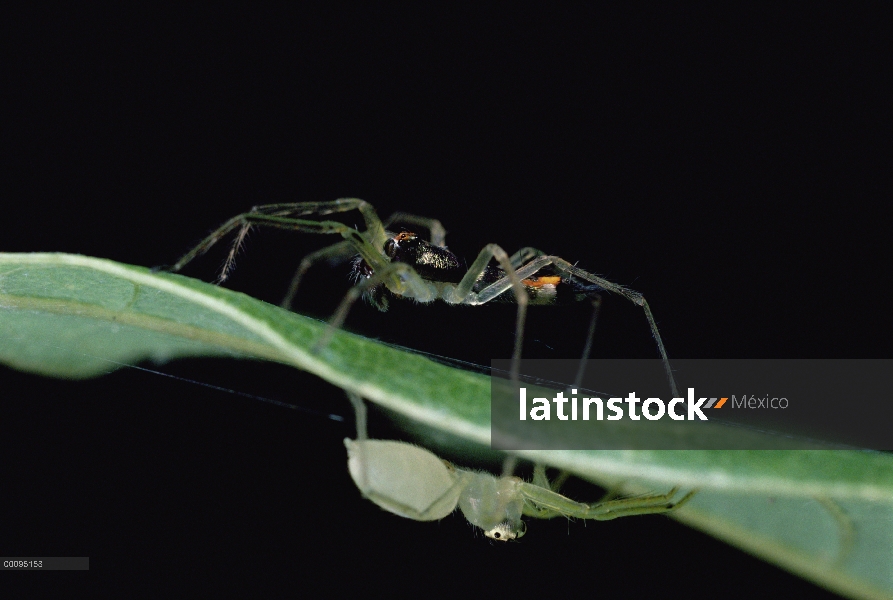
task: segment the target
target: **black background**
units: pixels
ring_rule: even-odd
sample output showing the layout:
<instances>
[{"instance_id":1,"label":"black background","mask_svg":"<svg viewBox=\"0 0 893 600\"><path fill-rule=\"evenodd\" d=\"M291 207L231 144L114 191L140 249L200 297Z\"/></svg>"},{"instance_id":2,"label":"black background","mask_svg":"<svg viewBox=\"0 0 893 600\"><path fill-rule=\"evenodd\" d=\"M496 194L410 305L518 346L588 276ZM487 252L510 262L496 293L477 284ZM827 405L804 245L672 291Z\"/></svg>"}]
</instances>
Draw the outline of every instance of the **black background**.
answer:
<instances>
[{"instance_id":1,"label":"black background","mask_svg":"<svg viewBox=\"0 0 893 600\"><path fill-rule=\"evenodd\" d=\"M256 204L361 197L385 214L401 210L438 218L447 226L449 247L470 263L485 243L538 247L641 292L650 300L671 358L847 358L891 356L888 282L889 43L867 14L784 9L654 9L611 12L592 4L552 7L511 4L413 9L328 3L325 9L134 9L88 12L57 7L9 21L3 36L2 251L69 251L147 266L169 264L225 219ZM533 522L523 543L503 545L482 538L458 514L429 525L390 516L360 497L346 473L342 438L353 435L350 411L341 391L306 374L270 365L191 360L148 368L348 417L346 425L129 368L88 382L56 381L2 371L2 548L5 555L89 555L92 580L104 574L147 582L171 570L209 569L218 581L251 572L251 583L296 590L315 584L358 592L380 588L468 592L599 593L749 596L760 591L818 593L811 585L659 516L602 523ZM512 351L514 312L512 306L457 307L396 303L386 315L358 305L347 329L415 348L482 364ZM274 231L254 231L229 286L276 304L301 256L333 240ZM588 314L585 307L531 310L525 356L568 358L579 355ZM619 297L605 299L594 356L651 357L656 355L642 312ZM321 267L310 274L296 308L313 316L327 317L349 285L346 270ZM187 267L186 274L211 281L224 256L219 250ZM570 491L585 501L600 493L582 486ZM400 436L376 419L373 435Z\"/></svg>"}]
</instances>

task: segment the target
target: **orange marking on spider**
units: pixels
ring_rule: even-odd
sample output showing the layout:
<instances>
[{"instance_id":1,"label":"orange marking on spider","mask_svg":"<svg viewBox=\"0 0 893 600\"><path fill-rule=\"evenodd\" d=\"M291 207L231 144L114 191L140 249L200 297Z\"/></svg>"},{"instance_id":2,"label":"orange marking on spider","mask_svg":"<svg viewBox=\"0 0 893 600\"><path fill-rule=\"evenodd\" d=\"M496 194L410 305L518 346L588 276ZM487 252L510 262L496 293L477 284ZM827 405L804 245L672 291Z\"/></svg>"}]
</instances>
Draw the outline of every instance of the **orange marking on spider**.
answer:
<instances>
[{"instance_id":1,"label":"orange marking on spider","mask_svg":"<svg viewBox=\"0 0 893 600\"><path fill-rule=\"evenodd\" d=\"M541 287L549 285L558 285L561 281L561 276L547 276L545 277L540 277L536 279L526 279L521 282L524 286L531 287Z\"/></svg>"}]
</instances>

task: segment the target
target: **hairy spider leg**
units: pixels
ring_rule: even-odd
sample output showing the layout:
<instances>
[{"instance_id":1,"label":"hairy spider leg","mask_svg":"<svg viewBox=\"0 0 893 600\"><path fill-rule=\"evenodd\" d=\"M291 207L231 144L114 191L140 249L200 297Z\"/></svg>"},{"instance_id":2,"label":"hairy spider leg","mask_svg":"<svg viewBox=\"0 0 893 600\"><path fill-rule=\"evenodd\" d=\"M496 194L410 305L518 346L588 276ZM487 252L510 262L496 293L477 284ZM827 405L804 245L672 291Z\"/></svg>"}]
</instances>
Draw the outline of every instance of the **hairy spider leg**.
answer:
<instances>
[{"instance_id":1,"label":"hairy spider leg","mask_svg":"<svg viewBox=\"0 0 893 600\"><path fill-rule=\"evenodd\" d=\"M661 514L679 509L693 497L697 490L692 490L675 503L672 499L680 489L675 487L665 494L660 494L618 499L594 503L590 505L574 501L552 490L533 483L522 482L521 492L527 502L525 506L525 515L541 518L552 518L556 516L604 521L622 517L652 514Z\"/></svg>"},{"instance_id":2,"label":"hairy spider leg","mask_svg":"<svg viewBox=\"0 0 893 600\"><path fill-rule=\"evenodd\" d=\"M431 245L446 248L446 231L441 222L436 219L420 216L409 213L398 211L389 216L383 223L385 229L396 223L401 223L421 227L427 230L430 235L428 240Z\"/></svg>"},{"instance_id":3,"label":"hairy spider leg","mask_svg":"<svg viewBox=\"0 0 893 600\"><path fill-rule=\"evenodd\" d=\"M218 283L225 281L232 269L235 258L251 226L260 225L284 229L324 234L341 234L350 244L370 265L379 266L387 260L375 248L382 248L387 238L384 228L373 207L365 201L354 198L342 198L334 201L274 204L255 206L252 210L233 217L215 230L169 268L174 272L181 270L186 264L209 250L214 244L234 230L239 229L218 279ZM367 231L362 234L342 223L334 221L314 221L297 218L314 214L322 216L358 209L364 219Z\"/></svg>"},{"instance_id":4,"label":"hairy spider leg","mask_svg":"<svg viewBox=\"0 0 893 600\"><path fill-rule=\"evenodd\" d=\"M357 253L352 243L345 240L336 243L313 252L303 257L291 280L288 290L280 305L284 309L291 310L293 305L294 300L301 282L307 271L314 265L321 262L329 262L334 265L346 261Z\"/></svg>"},{"instance_id":5,"label":"hairy spider leg","mask_svg":"<svg viewBox=\"0 0 893 600\"><path fill-rule=\"evenodd\" d=\"M435 285L421 278L411 266L404 263L392 262L386 264L373 272L372 276L361 280L358 284L350 288L329 320L325 331L313 348L313 352L319 352L328 345L335 331L341 328L351 308L360 297L368 290L382 284L394 293L411 297L421 302L431 302L437 298L437 290Z\"/></svg>"},{"instance_id":6,"label":"hairy spider leg","mask_svg":"<svg viewBox=\"0 0 893 600\"><path fill-rule=\"evenodd\" d=\"M550 482L546 473L546 466L540 463L536 463L534 469L532 484L555 493L559 493L561 485L569 478L570 474L564 470L555 480ZM525 515L543 519L549 519L558 516L564 516L562 513L555 511L550 508L537 506L530 501L526 501L524 508Z\"/></svg>"}]
</instances>

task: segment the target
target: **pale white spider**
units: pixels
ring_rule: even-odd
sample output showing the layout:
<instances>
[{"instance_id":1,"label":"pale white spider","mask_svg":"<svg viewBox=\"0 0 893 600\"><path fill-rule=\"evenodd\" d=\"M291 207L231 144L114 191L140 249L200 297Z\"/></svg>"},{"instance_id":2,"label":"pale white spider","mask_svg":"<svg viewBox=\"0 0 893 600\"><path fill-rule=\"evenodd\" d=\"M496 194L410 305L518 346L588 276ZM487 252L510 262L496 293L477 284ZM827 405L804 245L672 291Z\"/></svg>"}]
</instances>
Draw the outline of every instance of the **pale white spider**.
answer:
<instances>
[{"instance_id":1,"label":"pale white spider","mask_svg":"<svg viewBox=\"0 0 893 600\"><path fill-rule=\"evenodd\" d=\"M544 467L539 464L535 469L533 482L526 482L515 476L498 477L488 473L462 469L442 460L426 449L399 441L367 439L365 409L362 399L355 394L347 392L356 411L357 425L357 440L344 439L348 454L348 467L352 478L364 496L382 508L400 516L420 521L439 520L453 512L458 506L467 520L483 530L487 537L503 541L517 539L525 534L526 526L521 516L548 518L559 516L583 519L609 520L625 516L665 513L679 508L696 493L691 491L675 503L671 501L679 489L674 488L666 494L616 499L589 504L579 503L558 493L549 482Z\"/></svg>"}]
</instances>

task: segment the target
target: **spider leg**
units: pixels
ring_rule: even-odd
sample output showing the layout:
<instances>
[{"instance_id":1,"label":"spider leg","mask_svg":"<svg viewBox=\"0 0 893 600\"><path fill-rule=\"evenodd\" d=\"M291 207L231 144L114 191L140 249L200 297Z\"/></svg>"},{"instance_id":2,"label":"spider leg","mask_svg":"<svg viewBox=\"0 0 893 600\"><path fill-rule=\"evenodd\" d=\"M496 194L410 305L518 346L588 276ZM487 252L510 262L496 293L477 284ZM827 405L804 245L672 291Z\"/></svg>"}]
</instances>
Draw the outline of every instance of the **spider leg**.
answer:
<instances>
[{"instance_id":1,"label":"spider leg","mask_svg":"<svg viewBox=\"0 0 893 600\"><path fill-rule=\"evenodd\" d=\"M856 541L856 531L851 518L840 506L829 497L821 496L813 498L819 503L830 513L837 523L840 538L839 543L839 549L834 564L842 566L851 555Z\"/></svg>"},{"instance_id":2,"label":"spider leg","mask_svg":"<svg viewBox=\"0 0 893 600\"><path fill-rule=\"evenodd\" d=\"M289 217L299 217L311 215L317 215L322 216L355 210L360 211L373 245L383 245L386 238L386 234L381 221L371 204L358 198L341 198L331 201L269 204L256 206L250 212Z\"/></svg>"},{"instance_id":3,"label":"spider leg","mask_svg":"<svg viewBox=\"0 0 893 600\"><path fill-rule=\"evenodd\" d=\"M582 385L583 378L591 351L595 333L598 318L601 306L601 296L597 293L592 293L589 298L593 308L592 315L590 321L586 340L579 364L577 372L575 376L573 388L580 388Z\"/></svg>"},{"instance_id":4,"label":"spider leg","mask_svg":"<svg viewBox=\"0 0 893 600\"><path fill-rule=\"evenodd\" d=\"M349 259L356 254L356 249L352 242L345 240L326 247L305 256L302 260L291 281L286 295L280 304L281 307L290 310L300 284L307 271L315 264L322 262L328 262L333 264L340 263Z\"/></svg>"},{"instance_id":5,"label":"spider leg","mask_svg":"<svg viewBox=\"0 0 893 600\"><path fill-rule=\"evenodd\" d=\"M645 299L640 293L592 274L571 264L560 257L545 255L535 255L537 251L533 249L523 249L517 255L527 252L535 256L531 261L516 269L514 275L520 279L525 280L533 276L542 269L550 265L566 276L573 276L593 284L603 290L621 295L644 310L653 337L657 345L674 398L680 396L669 364L669 360L650 307ZM504 277L485 288L478 293L479 303L487 302L507 291L512 284L508 277ZM599 306L594 306L595 313L589 330L594 332L594 324ZM587 342L587 354L591 344ZM582 374L578 371L578 378Z\"/></svg>"},{"instance_id":6,"label":"spider leg","mask_svg":"<svg viewBox=\"0 0 893 600\"><path fill-rule=\"evenodd\" d=\"M530 247L526 247L519 250L510 257L510 261L512 265L516 270L534 258L546 255L543 251Z\"/></svg>"},{"instance_id":7,"label":"spider leg","mask_svg":"<svg viewBox=\"0 0 893 600\"><path fill-rule=\"evenodd\" d=\"M546 474L546 469L543 464L539 463L534 466L534 471L533 480L530 485L534 485L557 494L561 484L566 480L569 474L565 472L554 482L550 482ZM524 515L542 519L548 519L559 516L564 516L563 513L548 507L537 504L525 495L525 501L523 509Z\"/></svg>"},{"instance_id":8,"label":"spider leg","mask_svg":"<svg viewBox=\"0 0 893 600\"><path fill-rule=\"evenodd\" d=\"M549 518L559 515L574 518L601 520L609 520L626 516L666 513L680 508L694 496L696 490L691 491L676 502L670 502L678 491L678 487L665 494L613 500L588 505L574 501L551 490L532 483L524 483L521 490L526 502L525 514L542 518Z\"/></svg>"},{"instance_id":9,"label":"spider leg","mask_svg":"<svg viewBox=\"0 0 893 600\"><path fill-rule=\"evenodd\" d=\"M648 496L636 498L625 498L606 501L591 505L585 515L579 515L583 518L589 518L597 520L611 520L619 517L653 514L660 514L677 510L685 504L696 494L697 490L690 491L679 500L675 502L671 501L673 497L678 492L678 488L674 488L665 494Z\"/></svg>"},{"instance_id":10,"label":"spider leg","mask_svg":"<svg viewBox=\"0 0 893 600\"><path fill-rule=\"evenodd\" d=\"M355 423L357 432L356 443L356 451L358 459L364 468L360 469L358 486L362 489L368 489L368 473L366 468L365 453L364 451L365 447L364 442L368 439L367 418L367 410L364 402L361 396L352 391L346 390L347 395L355 412Z\"/></svg>"},{"instance_id":11,"label":"spider leg","mask_svg":"<svg viewBox=\"0 0 893 600\"><path fill-rule=\"evenodd\" d=\"M381 284L385 285L390 291L399 296L405 296L424 303L432 302L438 295L438 289L436 285L423 279L410 265L403 263L391 263L385 262L380 267L376 267L372 276L363 280L349 289L331 318L325 331L313 348L313 352L320 352L330 341L335 330L340 329L351 308L367 289Z\"/></svg>"},{"instance_id":12,"label":"spider leg","mask_svg":"<svg viewBox=\"0 0 893 600\"><path fill-rule=\"evenodd\" d=\"M355 412L355 423L357 431L356 441L364 441L368 439L367 420L367 410L364 401L360 395L349 390L345 390L347 395Z\"/></svg>"},{"instance_id":13,"label":"spider leg","mask_svg":"<svg viewBox=\"0 0 893 600\"><path fill-rule=\"evenodd\" d=\"M534 467L533 483L539 486L557 493L571 475L570 472L562 470L555 479L550 482L546 473L546 467L541 463L537 463Z\"/></svg>"},{"instance_id":14,"label":"spider leg","mask_svg":"<svg viewBox=\"0 0 893 600\"><path fill-rule=\"evenodd\" d=\"M594 292L589 293L589 299L592 304L593 308L583 352L582 352L573 387L578 388L581 386L594 338L597 321L601 305L601 296ZM510 261L513 267L517 270L535 258L547 255L542 251L532 247L524 247L510 257Z\"/></svg>"},{"instance_id":15,"label":"spider leg","mask_svg":"<svg viewBox=\"0 0 893 600\"><path fill-rule=\"evenodd\" d=\"M489 244L484 247L461 280L452 291L444 294L444 300L450 303L457 304L479 305L489 301L492 297L482 299L480 293L473 292L473 287L485 272L490 261L495 259L506 274L500 281L505 281L505 285L502 291L513 289L517 305L516 334L511 366L510 376L513 381L518 381L523 340L524 328L529 297L507 253L499 246L495 244ZM490 289L492 285L484 290Z\"/></svg>"},{"instance_id":16,"label":"spider leg","mask_svg":"<svg viewBox=\"0 0 893 600\"><path fill-rule=\"evenodd\" d=\"M358 252L372 265L377 265L384 260L378 249L383 247L386 237L383 225L371 205L364 201L353 198L346 198L327 202L319 202L263 205L257 206L250 211L236 216L228 220L177 261L169 270L175 272L181 270L187 263L206 252L221 239L234 230L239 229L217 282L224 282L231 271L235 258L248 231L254 225L259 225L313 233L332 234L339 234L352 243ZM366 225L366 231L362 234L342 223L334 221L316 221L297 218L313 214L324 215L355 210L361 212Z\"/></svg>"}]
</instances>

